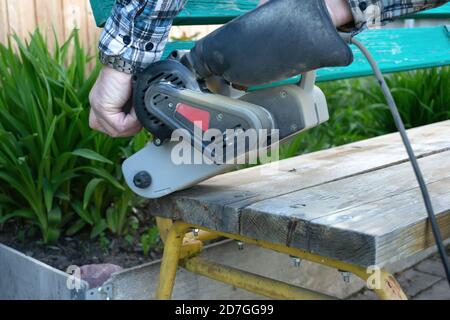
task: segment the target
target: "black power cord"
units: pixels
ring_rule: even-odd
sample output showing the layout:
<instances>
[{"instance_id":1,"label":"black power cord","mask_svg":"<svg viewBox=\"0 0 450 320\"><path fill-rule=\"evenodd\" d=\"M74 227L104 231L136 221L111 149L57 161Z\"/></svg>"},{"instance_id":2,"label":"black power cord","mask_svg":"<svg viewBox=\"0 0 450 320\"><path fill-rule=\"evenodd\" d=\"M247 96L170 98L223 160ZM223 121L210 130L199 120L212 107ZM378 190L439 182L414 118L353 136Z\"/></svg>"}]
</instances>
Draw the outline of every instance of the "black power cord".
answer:
<instances>
[{"instance_id":1,"label":"black power cord","mask_svg":"<svg viewBox=\"0 0 450 320\"><path fill-rule=\"evenodd\" d=\"M448 259L436 219L427 187L421 171L416 157L412 148L399 112L390 90L374 58L365 46L360 41L344 34L341 36L348 42L353 44L358 47L367 59L373 70L374 74L380 85L389 107L397 128L400 134L419 185L425 206L427 211L435 241L443 264L449 286L450 286L450 271Z\"/></svg>"}]
</instances>

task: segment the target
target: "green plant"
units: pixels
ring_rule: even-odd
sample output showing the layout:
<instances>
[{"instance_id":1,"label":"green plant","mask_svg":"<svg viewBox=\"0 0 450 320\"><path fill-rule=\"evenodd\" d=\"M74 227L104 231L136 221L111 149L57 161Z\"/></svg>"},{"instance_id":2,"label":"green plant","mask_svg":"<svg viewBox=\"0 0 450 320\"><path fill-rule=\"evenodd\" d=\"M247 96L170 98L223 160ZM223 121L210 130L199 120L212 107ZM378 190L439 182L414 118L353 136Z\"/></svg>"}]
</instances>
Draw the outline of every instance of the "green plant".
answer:
<instances>
[{"instance_id":1,"label":"green plant","mask_svg":"<svg viewBox=\"0 0 450 320\"><path fill-rule=\"evenodd\" d=\"M352 142L396 131L390 112L378 84L373 77L328 82L319 84L327 97L330 113L329 121L300 135L290 143L281 147L280 158L287 158L303 153L311 152ZM439 121L450 119L450 67L442 67L390 74L386 76L387 82L392 91L400 112L407 128L428 124Z\"/></svg>"},{"instance_id":2,"label":"green plant","mask_svg":"<svg viewBox=\"0 0 450 320\"><path fill-rule=\"evenodd\" d=\"M88 72L87 67L90 60L80 44L77 32L73 32L63 45L56 43L54 52L50 52L43 36L37 30L27 44L16 37L6 47L0 44L0 224L12 218L26 225L34 225L39 228L45 243L55 242L63 231L73 235L88 225L92 238L96 237L107 229L120 236L125 230L127 217L135 198L124 185L119 165L125 156L141 147L146 138L145 134L138 135L136 139L113 139L90 129L88 125L88 95L100 69L99 64L95 65L93 72Z\"/></svg>"},{"instance_id":3,"label":"green plant","mask_svg":"<svg viewBox=\"0 0 450 320\"><path fill-rule=\"evenodd\" d=\"M406 128L410 128L424 125L443 120L450 119L450 67L440 67L393 74L386 77L387 82L391 89L395 100L398 105L400 113L405 124ZM373 98L373 106L376 110L375 115L376 122L375 126L384 129L384 132L392 132L396 130L392 117L379 88L373 85L373 81L370 82L366 81L363 85L363 89L365 93Z\"/></svg>"},{"instance_id":4,"label":"green plant","mask_svg":"<svg viewBox=\"0 0 450 320\"><path fill-rule=\"evenodd\" d=\"M159 231L156 225L154 225L148 229L146 233L142 235L140 240L144 255L148 256L149 251L156 246L159 240Z\"/></svg>"}]
</instances>

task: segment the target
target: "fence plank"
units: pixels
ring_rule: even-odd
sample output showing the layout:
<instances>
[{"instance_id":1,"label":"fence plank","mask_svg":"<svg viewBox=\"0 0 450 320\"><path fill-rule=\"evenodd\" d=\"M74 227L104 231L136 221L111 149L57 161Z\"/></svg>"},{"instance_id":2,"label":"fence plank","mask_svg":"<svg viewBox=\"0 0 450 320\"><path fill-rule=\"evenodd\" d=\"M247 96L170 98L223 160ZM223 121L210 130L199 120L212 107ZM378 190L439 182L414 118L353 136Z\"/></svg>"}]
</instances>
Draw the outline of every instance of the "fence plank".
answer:
<instances>
[{"instance_id":1,"label":"fence plank","mask_svg":"<svg viewBox=\"0 0 450 320\"><path fill-rule=\"evenodd\" d=\"M35 30L36 26L36 21L35 2L28 0L13 0L15 1L8 0L7 5L8 15L10 31L17 33L19 37L24 38L29 38L29 33Z\"/></svg>"},{"instance_id":2,"label":"fence plank","mask_svg":"<svg viewBox=\"0 0 450 320\"><path fill-rule=\"evenodd\" d=\"M59 42L63 41L65 36L63 26L62 8L62 4L61 0L36 0L36 16L37 24L43 34L47 36L49 45L52 49L54 44L54 31L56 35Z\"/></svg>"},{"instance_id":3,"label":"fence plank","mask_svg":"<svg viewBox=\"0 0 450 320\"><path fill-rule=\"evenodd\" d=\"M0 42L2 43L6 43L9 32L9 21L7 11L7 7L6 0L0 0Z\"/></svg>"},{"instance_id":4,"label":"fence plank","mask_svg":"<svg viewBox=\"0 0 450 320\"><path fill-rule=\"evenodd\" d=\"M63 6L63 13L64 29L65 37L67 38L74 28L78 28L79 32L80 40L82 44L87 45L88 41L89 41L87 23L87 0L62 0Z\"/></svg>"},{"instance_id":5,"label":"fence plank","mask_svg":"<svg viewBox=\"0 0 450 320\"><path fill-rule=\"evenodd\" d=\"M94 54L96 52L98 40L99 40L100 34L102 29L97 27L92 9L92 7L88 4L86 5L87 11L87 23L88 41L85 45L87 49L88 49L90 54Z\"/></svg>"}]
</instances>

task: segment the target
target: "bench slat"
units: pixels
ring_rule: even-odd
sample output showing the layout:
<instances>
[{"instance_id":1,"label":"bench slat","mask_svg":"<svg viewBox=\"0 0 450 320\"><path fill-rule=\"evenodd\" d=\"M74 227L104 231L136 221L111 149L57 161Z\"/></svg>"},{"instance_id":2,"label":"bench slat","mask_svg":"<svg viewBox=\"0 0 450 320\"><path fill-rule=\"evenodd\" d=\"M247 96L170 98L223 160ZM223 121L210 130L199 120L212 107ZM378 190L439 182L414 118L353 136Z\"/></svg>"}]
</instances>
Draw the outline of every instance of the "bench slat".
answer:
<instances>
[{"instance_id":1,"label":"bench slat","mask_svg":"<svg viewBox=\"0 0 450 320\"><path fill-rule=\"evenodd\" d=\"M358 264L366 266L373 265L383 266L387 264L410 256L436 244L435 243L419 189L415 187L413 190L344 211L328 219L349 219L349 221L331 224L326 224L325 218L321 220L313 221L314 225L311 229L317 230L316 235L331 235L334 231L338 231L330 238L335 243L339 243L343 237L351 241L348 243L356 245L356 243L350 240L354 234L364 234L373 239L373 250L361 247L359 253L360 257L350 257L349 262L354 261ZM447 173L443 179L427 184L443 239L450 239L450 179ZM337 257L341 254L348 256L350 252L338 251L332 254ZM446 172L450 171L449 164L447 160ZM324 246L325 242L322 242L324 249L331 251L329 247ZM386 183L396 183L387 179ZM310 250L315 250L313 245Z\"/></svg>"},{"instance_id":2,"label":"bench slat","mask_svg":"<svg viewBox=\"0 0 450 320\"><path fill-rule=\"evenodd\" d=\"M310 193L309 199L327 183L335 183L350 179L355 179L362 174L377 173L372 179L376 179L380 170L393 170L391 174L397 175L396 171L406 172L404 181L396 178L392 181L403 181L398 185L377 189L378 195L382 192L393 192L409 185L413 189L415 185L405 151L398 134L395 133L285 160L279 162L279 171L265 171L260 167L247 169L218 176L192 188L161 199L152 200L149 205L155 215L181 219L213 229L270 240L285 244L287 240L287 232L273 224L266 223L267 228L249 230L250 223L256 221L255 209L261 206L272 206L271 214L258 216L258 225L265 225L259 222L280 219L285 222L284 227L286 231L289 223L286 206L298 206L289 210L302 210L303 199L293 197L289 199L290 195ZM445 152L450 150L450 120L427 126L408 130L416 155L422 158ZM355 251L355 244L366 248L364 254L356 255L357 259L350 262L365 265L387 259L384 252L378 259L374 240L387 236L359 230L354 232L346 232L346 243L351 252ZM344 209L343 205L350 200L343 197L349 193L354 204L358 202L357 195L348 192L341 196L341 200L330 197L327 215L339 214L335 211ZM323 242L309 240L309 245L302 244L297 235L292 232L292 245L309 248L321 253L320 248ZM353 253L339 251L341 256L352 260ZM369 179L366 188L379 188L380 184L371 185ZM323 247L323 254L332 256L332 252ZM414 203L423 209L419 196ZM328 226L323 232L317 231L318 235L327 234ZM338 226L334 232L339 233L343 226ZM372 197L377 196L372 189L364 193L373 193ZM426 247L425 243L413 249ZM422 216L417 222L425 223ZM436 167L448 165L448 161ZM438 173L434 171L433 180ZM318 229L323 226L317 222ZM352 188L350 181L347 188ZM361 182L356 187L365 185ZM289 201L283 202L286 197Z\"/></svg>"},{"instance_id":3,"label":"bench slat","mask_svg":"<svg viewBox=\"0 0 450 320\"><path fill-rule=\"evenodd\" d=\"M260 0L188 0L184 10L180 14L174 21L174 25L194 25L223 24L255 8ZM109 16L115 0L90 0L94 15L98 26L103 26ZM425 19L446 18L450 18L450 3L440 7L432 9L408 16L403 18Z\"/></svg>"},{"instance_id":4,"label":"bench slat","mask_svg":"<svg viewBox=\"0 0 450 320\"><path fill-rule=\"evenodd\" d=\"M450 30L444 26L439 27L400 29L391 29L369 30L363 32L356 37L365 44L373 55L384 73L388 73L440 66L450 65ZM354 61L349 67L344 67L324 68L317 71L318 82L351 78L372 75L372 71L366 59L356 47L352 46L352 50L354 54ZM172 42L167 45L165 56L175 49L186 50L191 48L195 42ZM299 76L288 79L264 86L255 87L251 90L256 90L279 85L297 83L299 80Z\"/></svg>"},{"instance_id":5,"label":"bench slat","mask_svg":"<svg viewBox=\"0 0 450 320\"><path fill-rule=\"evenodd\" d=\"M361 174L256 203L243 209L240 216L241 234L250 237L302 248L349 262L355 262L366 265L381 264L398 255L398 247L404 257L412 254L419 246L412 244L411 237L402 236L396 239L395 249L380 245L380 239L390 238L417 223L425 224L426 215L416 181L409 163L404 163ZM450 183L450 153L448 151L425 157L419 160L425 179L428 183L433 197L433 203L437 213L442 213L450 209L450 194L448 190ZM450 232L449 226L443 230Z\"/></svg>"},{"instance_id":6,"label":"bench slat","mask_svg":"<svg viewBox=\"0 0 450 320\"><path fill-rule=\"evenodd\" d=\"M446 19L450 18L450 2L439 7L421 12L404 17L406 19Z\"/></svg>"}]
</instances>

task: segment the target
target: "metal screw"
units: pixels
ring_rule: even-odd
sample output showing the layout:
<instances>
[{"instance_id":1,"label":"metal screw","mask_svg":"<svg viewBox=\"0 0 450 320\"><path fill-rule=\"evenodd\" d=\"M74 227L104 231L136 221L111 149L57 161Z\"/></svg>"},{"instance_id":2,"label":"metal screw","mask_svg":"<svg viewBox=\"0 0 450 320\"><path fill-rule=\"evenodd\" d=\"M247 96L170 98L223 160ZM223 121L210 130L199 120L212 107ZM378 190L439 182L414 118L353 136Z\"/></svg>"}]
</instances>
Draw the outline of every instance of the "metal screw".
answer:
<instances>
[{"instance_id":1,"label":"metal screw","mask_svg":"<svg viewBox=\"0 0 450 320\"><path fill-rule=\"evenodd\" d=\"M154 145L159 146L163 145L162 144L162 140L158 138L157 137L154 141Z\"/></svg>"},{"instance_id":2,"label":"metal screw","mask_svg":"<svg viewBox=\"0 0 450 320\"><path fill-rule=\"evenodd\" d=\"M349 283L350 281L350 279L351 273L347 271L344 271L340 270L341 275L343 280L345 283Z\"/></svg>"},{"instance_id":3,"label":"metal screw","mask_svg":"<svg viewBox=\"0 0 450 320\"><path fill-rule=\"evenodd\" d=\"M199 229L193 229L192 232L194 236L194 237L198 237L199 233Z\"/></svg>"},{"instance_id":4,"label":"metal screw","mask_svg":"<svg viewBox=\"0 0 450 320\"><path fill-rule=\"evenodd\" d=\"M174 106L174 104L173 103L169 103L168 106L171 110Z\"/></svg>"},{"instance_id":5,"label":"metal screw","mask_svg":"<svg viewBox=\"0 0 450 320\"><path fill-rule=\"evenodd\" d=\"M288 94L287 93L286 91L281 91L280 94L282 98L286 98Z\"/></svg>"},{"instance_id":6,"label":"metal screw","mask_svg":"<svg viewBox=\"0 0 450 320\"><path fill-rule=\"evenodd\" d=\"M299 268L301 263L301 259L299 257L291 256L290 256L295 267Z\"/></svg>"},{"instance_id":7,"label":"metal screw","mask_svg":"<svg viewBox=\"0 0 450 320\"><path fill-rule=\"evenodd\" d=\"M298 130L298 126L296 124L292 124L290 127L291 132L294 132Z\"/></svg>"},{"instance_id":8,"label":"metal screw","mask_svg":"<svg viewBox=\"0 0 450 320\"><path fill-rule=\"evenodd\" d=\"M149 188L152 182L152 180L151 175L146 171L140 171L134 176L133 181L134 185L138 188L143 189Z\"/></svg>"},{"instance_id":9,"label":"metal screw","mask_svg":"<svg viewBox=\"0 0 450 320\"><path fill-rule=\"evenodd\" d=\"M222 121L223 119L223 114L219 113L221 114L218 114L216 118L218 121Z\"/></svg>"},{"instance_id":10,"label":"metal screw","mask_svg":"<svg viewBox=\"0 0 450 320\"><path fill-rule=\"evenodd\" d=\"M245 249L244 248L244 243L241 241L236 241L237 245L238 245L238 249L241 250Z\"/></svg>"}]
</instances>

